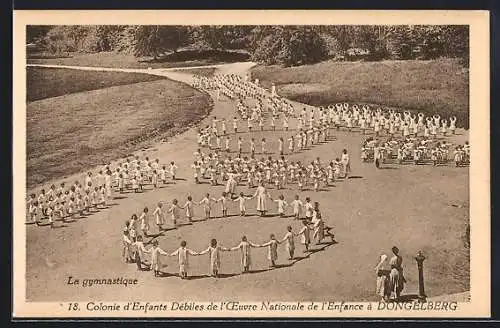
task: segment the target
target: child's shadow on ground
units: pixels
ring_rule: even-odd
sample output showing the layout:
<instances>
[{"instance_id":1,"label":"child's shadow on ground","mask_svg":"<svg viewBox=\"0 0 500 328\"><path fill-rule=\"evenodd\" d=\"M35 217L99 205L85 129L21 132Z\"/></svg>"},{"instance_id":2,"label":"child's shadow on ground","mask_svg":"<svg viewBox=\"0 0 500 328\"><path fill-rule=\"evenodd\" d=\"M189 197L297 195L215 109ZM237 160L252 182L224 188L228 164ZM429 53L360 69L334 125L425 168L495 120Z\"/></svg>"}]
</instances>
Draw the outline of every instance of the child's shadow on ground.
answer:
<instances>
[{"instance_id":1,"label":"child's shadow on ground","mask_svg":"<svg viewBox=\"0 0 500 328\"><path fill-rule=\"evenodd\" d=\"M221 273L223 274L218 274L218 277L216 278L223 278L221 279L228 278L240 275L240 273Z\"/></svg>"},{"instance_id":2,"label":"child's shadow on ground","mask_svg":"<svg viewBox=\"0 0 500 328\"><path fill-rule=\"evenodd\" d=\"M309 254L309 256L315 253L323 251L327 248L332 245L338 244L339 243L335 240L331 241L324 241L317 244L315 245L317 246L321 246L316 248L311 248L308 250Z\"/></svg>"},{"instance_id":3,"label":"child's shadow on ground","mask_svg":"<svg viewBox=\"0 0 500 328\"><path fill-rule=\"evenodd\" d=\"M230 215L222 216L217 216L211 218L213 219L222 219L226 218L235 217L239 216L239 214L228 214Z\"/></svg>"},{"instance_id":4,"label":"child's shadow on ground","mask_svg":"<svg viewBox=\"0 0 500 328\"><path fill-rule=\"evenodd\" d=\"M181 223L177 224L177 226L178 228L184 226L192 225L194 223L190 222L185 222L187 223ZM168 231L175 230L175 228L167 228L162 231Z\"/></svg>"},{"instance_id":5,"label":"child's shadow on ground","mask_svg":"<svg viewBox=\"0 0 500 328\"><path fill-rule=\"evenodd\" d=\"M163 277L161 278L170 277L180 277L179 274L174 274L166 272L160 271L158 273L158 277Z\"/></svg>"},{"instance_id":6,"label":"child's shadow on ground","mask_svg":"<svg viewBox=\"0 0 500 328\"><path fill-rule=\"evenodd\" d=\"M270 270L268 269L257 269L255 270L250 270L244 273L245 274L253 274L265 272Z\"/></svg>"},{"instance_id":7,"label":"child's shadow on ground","mask_svg":"<svg viewBox=\"0 0 500 328\"><path fill-rule=\"evenodd\" d=\"M210 278L210 276L208 275L192 275L188 276L186 280L197 280L206 278ZM178 273L176 276L180 277L179 276Z\"/></svg>"},{"instance_id":8,"label":"child's shadow on ground","mask_svg":"<svg viewBox=\"0 0 500 328\"><path fill-rule=\"evenodd\" d=\"M53 229L58 229L67 227L67 225L66 225L62 224L64 225L54 226L53 225Z\"/></svg>"}]
</instances>

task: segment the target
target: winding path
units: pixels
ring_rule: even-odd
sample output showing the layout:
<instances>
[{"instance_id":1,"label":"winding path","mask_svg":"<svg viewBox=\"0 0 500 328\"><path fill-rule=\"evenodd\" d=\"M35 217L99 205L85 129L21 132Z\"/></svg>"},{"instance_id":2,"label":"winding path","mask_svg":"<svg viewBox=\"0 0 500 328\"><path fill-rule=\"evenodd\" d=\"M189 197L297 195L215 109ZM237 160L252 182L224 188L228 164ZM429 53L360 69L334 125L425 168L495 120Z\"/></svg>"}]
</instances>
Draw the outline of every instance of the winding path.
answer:
<instances>
[{"instance_id":1,"label":"winding path","mask_svg":"<svg viewBox=\"0 0 500 328\"><path fill-rule=\"evenodd\" d=\"M39 64L27 64L26 67L56 68L73 69L77 70L92 71L124 72L131 73L140 73L160 76L164 76L177 81L192 84L192 74L187 73L183 73L180 71L203 68L216 68L221 74L244 74L251 68L257 64L250 62L237 62L237 63L213 65L170 68L144 69L128 68L92 67L94 66L73 66L61 65Z\"/></svg>"}]
</instances>

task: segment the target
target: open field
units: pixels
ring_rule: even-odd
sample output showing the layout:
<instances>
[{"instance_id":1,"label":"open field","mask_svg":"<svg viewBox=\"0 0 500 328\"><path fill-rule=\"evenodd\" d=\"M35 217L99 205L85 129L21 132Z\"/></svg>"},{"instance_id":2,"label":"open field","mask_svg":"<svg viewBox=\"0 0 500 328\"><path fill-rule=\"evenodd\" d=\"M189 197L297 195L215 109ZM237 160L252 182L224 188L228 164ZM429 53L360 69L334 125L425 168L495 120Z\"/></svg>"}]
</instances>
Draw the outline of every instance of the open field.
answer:
<instances>
[{"instance_id":1,"label":"open field","mask_svg":"<svg viewBox=\"0 0 500 328\"><path fill-rule=\"evenodd\" d=\"M27 101L29 102L54 97L80 92L107 88L114 86L124 85L142 82L146 82L164 79L164 77L137 73L109 72L87 72L78 70L51 68L27 67Z\"/></svg>"},{"instance_id":2,"label":"open field","mask_svg":"<svg viewBox=\"0 0 500 328\"><path fill-rule=\"evenodd\" d=\"M298 67L284 68L277 66L257 66L252 71L252 78L258 78L264 86L269 87L274 82L280 95L300 102L318 106L326 106L339 102L356 102L397 107L401 109L415 110L430 114L438 113L443 116L448 117L453 115L457 116L457 125L468 128L469 102L468 74L464 72L458 60L450 59L440 59L431 61L393 61L371 62L323 62L318 64Z\"/></svg>"},{"instance_id":3,"label":"open field","mask_svg":"<svg viewBox=\"0 0 500 328\"><path fill-rule=\"evenodd\" d=\"M70 86L65 89L75 93L31 102L27 103L27 181L28 187L47 181L53 178L66 176L129 154L155 140L178 133L207 114L211 107L211 102L207 95L188 86L168 79L147 75L123 73L95 72L82 72L71 70L57 70L57 75L51 70L43 70L41 81L50 80L50 76L65 76L55 80L56 82L27 93L44 97L63 89L62 80ZM82 92L76 92L97 86L98 81L105 81L104 88ZM144 80L152 82L138 82L138 76ZM40 86L40 80L30 85ZM128 81L133 84L118 85ZM77 80L67 80L70 76Z\"/></svg>"},{"instance_id":4,"label":"open field","mask_svg":"<svg viewBox=\"0 0 500 328\"><path fill-rule=\"evenodd\" d=\"M371 163L361 163L359 145L365 137L358 132L335 131L336 139L290 156L289 160L310 161L318 156L325 161L338 157L344 147L351 153L353 179L338 182L324 191L317 193L310 191L298 192L295 184L284 190L269 190L273 197L283 194L288 201L296 194L320 202L325 223L333 227L338 244L315 246L316 252L305 257L297 242L297 256L304 257L295 263L286 260L283 246L279 250L279 269L267 270L266 248L252 250L252 274L240 275L238 252L222 254L222 279L207 278L208 260L206 256L192 258L190 263L192 280L181 280L175 276L178 269L175 258L165 258L164 277L154 278L152 272L137 271L134 265L122 263L121 254L121 229L126 219L146 206L152 210L158 201L170 202L176 197L182 205L189 193L198 202L207 191L215 198L224 190L223 186L212 187L207 183L194 185L191 166L197 145L195 128L141 153L163 163L175 160L179 167L178 177L182 179L158 189L136 194L126 193L116 198L114 205L90 216L62 225L58 221L58 229L27 225L27 299L34 301L135 300L208 301L222 299L253 301L332 300L376 300L374 267L381 252L390 255L390 249L394 244L400 248L407 282L404 294L411 295L418 291L416 263L413 257L418 250L423 250L427 257L425 264L426 291L429 297L467 291L469 270L468 254L464 249L463 237L468 219L468 168L441 166L387 165L386 169L376 170ZM201 221L202 208L195 208L195 223L159 234L156 238L164 250L171 251L177 248L181 240L187 240L189 248L199 251L206 248L210 238L217 238L223 246L235 246L243 234L256 243L266 242L271 232L282 238L289 223L297 231L300 225L291 219L273 216L262 218L255 216L255 199L247 203L249 215L245 219L235 215L237 207L235 203L229 205L230 218ZM69 276L80 279L125 277L139 279L137 286L98 286L83 288L66 284ZM246 140L265 137L269 148L276 151L278 137L286 137L290 134L280 130L237 134ZM212 115L229 120L233 115L236 103L226 100L215 103ZM458 135L446 139L460 144L468 138L466 131L460 130ZM111 98L122 86L105 89ZM238 190L249 194L253 191L241 185ZM236 148L237 136L232 135L232 150ZM169 80L143 83L147 85L162 84ZM220 217L219 205L214 207L214 215ZM212 118L206 118L199 125L208 124ZM87 97L95 98L92 93L79 93ZM270 203L271 215L277 209ZM96 124L98 131L103 128Z\"/></svg>"},{"instance_id":5,"label":"open field","mask_svg":"<svg viewBox=\"0 0 500 328\"><path fill-rule=\"evenodd\" d=\"M212 51L181 51L156 60L145 58L137 58L130 54L110 52L104 52L92 54L71 54L54 59L54 55L44 56L32 55L26 59L28 64L52 64L74 66L85 66L119 68L168 68L198 66L202 66L243 61L248 60L248 54L239 52L221 51L210 50Z\"/></svg>"}]
</instances>

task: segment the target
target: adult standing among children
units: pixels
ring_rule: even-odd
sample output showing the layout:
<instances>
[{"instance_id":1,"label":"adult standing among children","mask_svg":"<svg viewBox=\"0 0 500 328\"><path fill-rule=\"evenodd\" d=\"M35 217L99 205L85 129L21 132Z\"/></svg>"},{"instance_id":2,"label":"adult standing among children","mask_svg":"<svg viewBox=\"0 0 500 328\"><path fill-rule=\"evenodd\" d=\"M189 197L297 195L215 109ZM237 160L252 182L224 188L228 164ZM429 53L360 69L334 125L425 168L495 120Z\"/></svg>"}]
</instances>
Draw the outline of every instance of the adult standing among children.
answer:
<instances>
[{"instance_id":1,"label":"adult standing among children","mask_svg":"<svg viewBox=\"0 0 500 328\"><path fill-rule=\"evenodd\" d=\"M374 147L374 163L376 168L379 169L382 161L382 148L378 141Z\"/></svg>"},{"instance_id":2,"label":"adult standing among children","mask_svg":"<svg viewBox=\"0 0 500 328\"><path fill-rule=\"evenodd\" d=\"M341 157L341 162L343 166L343 170L344 178L347 179L350 172L351 171L349 154L348 153L346 149L343 149Z\"/></svg>"},{"instance_id":3,"label":"adult standing among children","mask_svg":"<svg viewBox=\"0 0 500 328\"><path fill-rule=\"evenodd\" d=\"M390 279L390 287L391 295L392 293L397 301L400 297L401 293L404 288L404 284L406 281L403 274L402 258L399 254L399 250L397 246L392 247L393 257L390 259L389 264L391 269L389 277Z\"/></svg>"},{"instance_id":4,"label":"adult standing among children","mask_svg":"<svg viewBox=\"0 0 500 328\"><path fill-rule=\"evenodd\" d=\"M316 245L321 244L321 243L324 238L324 222L322 219L321 212L319 208L319 203L315 201L314 205L313 216L311 222L313 225L314 231L313 235L313 239L316 239Z\"/></svg>"},{"instance_id":5,"label":"adult standing among children","mask_svg":"<svg viewBox=\"0 0 500 328\"><path fill-rule=\"evenodd\" d=\"M263 183L261 181L253 197L255 198L256 196L257 200L257 211L260 212L260 216L264 216L267 210L267 198L272 198Z\"/></svg>"},{"instance_id":6,"label":"adult standing among children","mask_svg":"<svg viewBox=\"0 0 500 328\"><path fill-rule=\"evenodd\" d=\"M236 172L233 171L233 172L228 173L228 181L227 179L225 190L226 194L233 196L236 192L236 190L237 182L235 178Z\"/></svg>"}]
</instances>

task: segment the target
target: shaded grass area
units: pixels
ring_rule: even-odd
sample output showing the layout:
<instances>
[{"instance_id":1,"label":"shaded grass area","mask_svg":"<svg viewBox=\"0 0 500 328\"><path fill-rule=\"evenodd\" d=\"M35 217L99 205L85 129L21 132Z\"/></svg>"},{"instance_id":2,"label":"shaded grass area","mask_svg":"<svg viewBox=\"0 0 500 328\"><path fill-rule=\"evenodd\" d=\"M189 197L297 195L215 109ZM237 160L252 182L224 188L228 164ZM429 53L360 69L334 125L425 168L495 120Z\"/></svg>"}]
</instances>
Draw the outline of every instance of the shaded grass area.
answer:
<instances>
[{"instance_id":1,"label":"shaded grass area","mask_svg":"<svg viewBox=\"0 0 500 328\"><path fill-rule=\"evenodd\" d=\"M76 66L106 67L115 68L173 68L178 67L201 66L244 61L248 60L249 56L247 53L235 51L201 50L188 50L170 54L157 59L147 58L137 58L130 54L110 52L104 52L92 54L66 54L58 58L47 58L48 56L43 56L34 54L27 58L28 64L52 64Z\"/></svg>"},{"instance_id":2,"label":"shaded grass area","mask_svg":"<svg viewBox=\"0 0 500 328\"><path fill-rule=\"evenodd\" d=\"M205 76L209 77L214 75L217 70L217 68L209 67L205 68L200 68L184 69L174 70L177 72L185 73L189 74Z\"/></svg>"},{"instance_id":3,"label":"shaded grass area","mask_svg":"<svg viewBox=\"0 0 500 328\"><path fill-rule=\"evenodd\" d=\"M317 106L325 106L338 102L356 102L392 106L404 109L420 111L429 114L438 113L442 116L457 116L457 126L468 128L469 100L468 74L456 59L440 59L429 61L393 61L371 62L323 62L318 64L298 67L284 68L277 66L257 66L252 71L253 78L258 78L264 86L270 87L271 83L275 83L281 95L297 101Z\"/></svg>"},{"instance_id":4,"label":"shaded grass area","mask_svg":"<svg viewBox=\"0 0 500 328\"><path fill-rule=\"evenodd\" d=\"M95 90L113 86L130 84L165 79L164 77L137 73L113 72L85 71L68 69L33 67L27 67L27 101L34 101L54 97L85 91Z\"/></svg>"},{"instance_id":5,"label":"shaded grass area","mask_svg":"<svg viewBox=\"0 0 500 328\"><path fill-rule=\"evenodd\" d=\"M27 55L28 60L33 59L31 60L40 59L56 59L67 58L71 58L72 56L68 54L59 54L44 52L28 52Z\"/></svg>"},{"instance_id":6,"label":"shaded grass area","mask_svg":"<svg viewBox=\"0 0 500 328\"><path fill-rule=\"evenodd\" d=\"M27 186L31 187L49 180L75 173L96 165L101 165L115 159L125 156L157 139L177 134L204 117L212 106L209 96L179 82L164 79L151 82L143 82L72 94L28 103L27 110Z\"/></svg>"}]
</instances>

